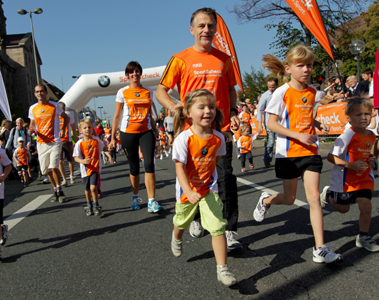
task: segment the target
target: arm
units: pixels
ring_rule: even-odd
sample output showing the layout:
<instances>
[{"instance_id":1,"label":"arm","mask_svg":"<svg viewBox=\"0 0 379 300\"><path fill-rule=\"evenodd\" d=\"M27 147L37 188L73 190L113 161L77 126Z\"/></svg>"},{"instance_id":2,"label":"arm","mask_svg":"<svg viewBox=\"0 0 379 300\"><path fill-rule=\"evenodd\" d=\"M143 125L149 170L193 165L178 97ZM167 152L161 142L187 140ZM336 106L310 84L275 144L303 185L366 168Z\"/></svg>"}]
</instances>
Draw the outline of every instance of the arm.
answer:
<instances>
[{"instance_id":1,"label":"arm","mask_svg":"<svg viewBox=\"0 0 379 300\"><path fill-rule=\"evenodd\" d=\"M338 166L358 171L363 171L367 169L368 168L368 164L366 162L360 161L359 160L354 162L347 162L332 154L333 153L328 153L327 160L332 163Z\"/></svg>"},{"instance_id":2,"label":"arm","mask_svg":"<svg viewBox=\"0 0 379 300\"><path fill-rule=\"evenodd\" d=\"M8 165L4 167L4 171L3 174L0 175L0 183L4 182L5 178L6 179L10 172L11 172L12 168L11 164Z\"/></svg>"},{"instance_id":3,"label":"arm","mask_svg":"<svg viewBox=\"0 0 379 300\"><path fill-rule=\"evenodd\" d=\"M73 123L72 122L71 127L73 134L72 133L72 138L76 144L77 140L76 127L75 123ZM69 134L71 134L70 132Z\"/></svg>"},{"instance_id":4,"label":"arm","mask_svg":"<svg viewBox=\"0 0 379 300\"><path fill-rule=\"evenodd\" d=\"M184 194L186 195L189 201L193 204L194 204L198 203L201 199L201 195L198 193L192 190L191 186L190 186L186 171L186 165L177 161L176 161L175 165L177 177Z\"/></svg>"},{"instance_id":5,"label":"arm","mask_svg":"<svg viewBox=\"0 0 379 300\"><path fill-rule=\"evenodd\" d=\"M90 164L92 160L90 157L84 158L86 159L81 159L78 157L74 157L74 160L78 163L85 164L83 165Z\"/></svg>"},{"instance_id":6,"label":"arm","mask_svg":"<svg viewBox=\"0 0 379 300\"><path fill-rule=\"evenodd\" d=\"M172 100L168 94L169 88L161 84L159 84L155 94L156 98L161 105L170 110L174 113L175 112L177 108L181 107L182 105L181 103L175 104L174 100L173 102Z\"/></svg>"},{"instance_id":7,"label":"arm","mask_svg":"<svg viewBox=\"0 0 379 300\"><path fill-rule=\"evenodd\" d=\"M59 135L61 138L65 136L65 131L67 127L69 122L69 118L65 112L62 112L61 116L64 120L63 126L61 130L60 131Z\"/></svg>"},{"instance_id":8,"label":"arm","mask_svg":"<svg viewBox=\"0 0 379 300\"><path fill-rule=\"evenodd\" d=\"M116 104L114 116L112 123L111 142L109 143L109 147L110 149L114 149L115 148L117 143L116 138L116 132L121 119L121 115L123 107L124 104L120 102L116 102Z\"/></svg>"},{"instance_id":9,"label":"arm","mask_svg":"<svg viewBox=\"0 0 379 300\"><path fill-rule=\"evenodd\" d=\"M270 130L277 133L297 140L307 145L310 145L317 141L317 136L306 133L301 133L294 131L291 130L284 127L278 123L279 116L278 115L270 114L268 122L268 126Z\"/></svg>"},{"instance_id":10,"label":"arm","mask_svg":"<svg viewBox=\"0 0 379 300\"><path fill-rule=\"evenodd\" d=\"M32 132L36 132L37 131L36 124L35 120L31 119L30 119L29 134L31 135L34 133Z\"/></svg>"},{"instance_id":11,"label":"arm","mask_svg":"<svg viewBox=\"0 0 379 300\"><path fill-rule=\"evenodd\" d=\"M315 119L314 122L315 127L321 131L324 135L327 135L328 134L330 130L330 126L326 124L321 123Z\"/></svg>"},{"instance_id":12,"label":"arm","mask_svg":"<svg viewBox=\"0 0 379 300\"><path fill-rule=\"evenodd\" d=\"M158 116L157 112L156 107L153 101L152 102L152 107L153 107L156 118L158 118Z\"/></svg>"},{"instance_id":13,"label":"arm","mask_svg":"<svg viewBox=\"0 0 379 300\"><path fill-rule=\"evenodd\" d=\"M237 100L237 95L236 91L234 87L233 87L229 89L229 96L230 104L230 108L236 108ZM231 111L230 114L229 118L233 126L234 125L240 125L240 121L237 116L235 112Z\"/></svg>"},{"instance_id":14,"label":"arm","mask_svg":"<svg viewBox=\"0 0 379 300\"><path fill-rule=\"evenodd\" d=\"M257 117L258 127L258 136L263 130L262 121L262 117L264 108L266 108L267 100L266 102L266 97L262 96L259 102L258 109Z\"/></svg>"}]
</instances>

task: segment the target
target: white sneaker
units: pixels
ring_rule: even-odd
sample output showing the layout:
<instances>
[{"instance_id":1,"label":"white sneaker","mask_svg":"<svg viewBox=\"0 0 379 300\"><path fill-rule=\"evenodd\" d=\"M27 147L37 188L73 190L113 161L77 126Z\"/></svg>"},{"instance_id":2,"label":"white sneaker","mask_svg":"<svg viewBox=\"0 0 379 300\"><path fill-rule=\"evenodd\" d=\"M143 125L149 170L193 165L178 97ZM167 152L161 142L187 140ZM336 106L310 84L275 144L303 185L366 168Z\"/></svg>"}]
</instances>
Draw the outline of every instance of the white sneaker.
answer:
<instances>
[{"instance_id":1,"label":"white sneaker","mask_svg":"<svg viewBox=\"0 0 379 300\"><path fill-rule=\"evenodd\" d=\"M163 154L160 155L160 160L163 160Z\"/></svg>"},{"instance_id":2,"label":"white sneaker","mask_svg":"<svg viewBox=\"0 0 379 300\"><path fill-rule=\"evenodd\" d=\"M73 176L70 176L70 182L71 184L75 184L76 182Z\"/></svg>"},{"instance_id":3,"label":"white sneaker","mask_svg":"<svg viewBox=\"0 0 379 300\"><path fill-rule=\"evenodd\" d=\"M357 235L356 240L356 245L357 247L366 249L368 251L373 252L377 252L379 251L379 247L373 239L369 236L364 236L360 237L360 235Z\"/></svg>"},{"instance_id":4,"label":"white sneaker","mask_svg":"<svg viewBox=\"0 0 379 300\"><path fill-rule=\"evenodd\" d=\"M174 234L174 230L172 233L171 250L175 257L180 257L182 254L182 241L179 242L175 240Z\"/></svg>"},{"instance_id":5,"label":"white sneaker","mask_svg":"<svg viewBox=\"0 0 379 300\"><path fill-rule=\"evenodd\" d=\"M229 270L228 266L227 265L223 265L221 266L217 266L217 277L218 281L223 283L224 285L229 286L233 285L237 283L237 281L235 277Z\"/></svg>"},{"instance_id":6,"label":"white sneaker","mask_svg":"<svg viewBox=\"0 0 379 300\"><path fill-rule=\"evenodd\" d=\"M265 192L262 192L262 193L259 199L256 207L254 211L254 218L257 222L261 222L264 220L264 216L267 211L270 208L263 204L263 200L266 198L272 196Z\"/></svg>"},{"instance_id":7,"label":"white sneaker","mask_svg":"<svg viewBox=\"0 0 379 300\"><path fill-rule=\"evenodd\" d=\"M231 231L225 231L225 233L227 241L227 250L233 250L242 248L242 245L235 239L235 235L238 235L237 232Z\"/></svg>"},{"instance_id":8,"label":"white sneaker","mask_svg":"<svg viewBox=\"0 0 379 300\"><path fill-rule=\"evenodd\" d=\"M320 199L321 207L325 207L329 202L329 199L327 199L326 194L327 196L327 192L329 188L329 186L325 186L323 189L322 193L320 195Z\"/></svg>"},{"instance_id":9,"label":"white sneaker","mask_svg":"<svg viewBox=\"0 0 379 300\"><path fill-rule=\"evenodd\" d=\"M167 151L164 152L166 157L169 157L169 155Z\"/></svg>"},{"instance_id":10,"label":"white sneaker","mask_svg":"<svg viewBox=\"0 0 379 300\"><path fill-rule=\"evenodd\" d=\"M67 181L64 179L62 179L61 184L63 186L68 186Z\"/></svg>"},{"instance_id":11,"label":"white sneaker","mask_svg":"<svg viewBox=\"0 0 379 300\"><path fill-rule=\"evenodd\" d=\"M324 245L320 247L316 249L317 248L313 247L313 261L317 263L331 263L337 261L343 260L343 258L341 254L335 253L329 249L330 248L326 245Z\"/></svg>"},{"instance_id":12,"label":"white sneaker","mask_svg":"<svg viewBox=\"0 0 379 300\"><path fill-rule=\"evenodd\" d=\"M194 221L191 222L189 230L190 235L194 238L199 238L203 236L204 234L204 229L200 223L200 222L194 220Z\"/></svg>"},{"instance_id":13,"label":"white sneaker","mask_svg":"<svg viewBox=\"0 0 379 300\"><path fill-rule=\"evenodd\" d=\"M168 154L171 154L172 148L173 147L169 147Z\"/></svg>"},{"instance_id":14,"label":"white sneaker","mask_svg":"<svg viewBox=\"0 0 379 300\"><path fill-rule=\"evenodd\" d=\"M240 155L237 155L237 159L240 159Z\"/></svg>"},{"instance_id":15,"label":"white sneaker","mask_svg":"<svg viewBox=\"0 0 379 300\"><path fill-rule=\"evenodd\" d=\"M48 177L49 176L45 176L45 177L42 182L44 183L42 184L46 184L50 183L50 181Z\"/></svg>"}]
</instances>

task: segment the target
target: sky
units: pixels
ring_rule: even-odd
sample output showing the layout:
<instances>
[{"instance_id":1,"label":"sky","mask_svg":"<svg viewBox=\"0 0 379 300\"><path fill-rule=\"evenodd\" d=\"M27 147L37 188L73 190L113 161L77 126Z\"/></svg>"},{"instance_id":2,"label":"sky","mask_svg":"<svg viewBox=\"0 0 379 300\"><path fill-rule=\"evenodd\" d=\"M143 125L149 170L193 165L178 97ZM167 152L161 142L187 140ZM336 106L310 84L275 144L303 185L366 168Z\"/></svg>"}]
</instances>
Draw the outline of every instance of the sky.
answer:
<instances>
[{"instance_id":1,"label":"sky","mask_svg":"<svg viewBox=\"0 0 379 300\"><path fill-rule=\"evenodd\" d=\"M129 61L136 60L145 68L157 67L166 65L172 55L181 51L193 45L194 39L190 32L190 16L197 9L203 7L212 7L221 15L228 27L233 40L242 73L251 71L251 66L259 70L262 65L262 55L275 52L269 46L275 35L275 31L267 31L264 27L268 20L258 22L240 23L235 15L229 12L239 0L198 0L186 1L150 0L130 1L110 0L106 1L94 0L68 0L64 1L54 0L2 0L4 13L6 18L7 34L14 34L31 32L31 27L29 15L21 15L16 12L21 8L31 12L37 8L43 8L43 13L39 15L32 14L36 44L42 59L41 77L48 82L53 84L65 92L76 82L72 77L85 74L122 71ZM115 106L115 97L108 96L95 99L97 107L102 106L108 117L113 118ZM92 108L96 107L93 99L87 104Z\"/></svg>"}]
</instances>

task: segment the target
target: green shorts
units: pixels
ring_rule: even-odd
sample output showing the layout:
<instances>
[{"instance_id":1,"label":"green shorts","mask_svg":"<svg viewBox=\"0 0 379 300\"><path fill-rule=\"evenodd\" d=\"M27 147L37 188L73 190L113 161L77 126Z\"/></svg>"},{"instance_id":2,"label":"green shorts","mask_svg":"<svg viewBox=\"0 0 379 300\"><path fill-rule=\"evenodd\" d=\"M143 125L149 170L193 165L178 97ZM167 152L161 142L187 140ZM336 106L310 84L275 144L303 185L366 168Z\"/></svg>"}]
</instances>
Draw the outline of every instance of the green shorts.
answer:
<instances>
[{"instance_id":1,"label":"green shorts","mask_svg":"<svg viewBox=\"0 0 379 300\"><path fill-rule=\"evenodd\" d=\"M225 233L225 229L227 222L223 217L223 213L222 210L223 206L222 202L217 193L209 193L198 202L199 203L193 204L189 202L185 203L176 202L176 213L173 219L174 225L179 229L183 230L189 227L195 216L198 206L200 210L201 222L202 226L213 236L221 235Z\"/></svg>"}]
</instances>

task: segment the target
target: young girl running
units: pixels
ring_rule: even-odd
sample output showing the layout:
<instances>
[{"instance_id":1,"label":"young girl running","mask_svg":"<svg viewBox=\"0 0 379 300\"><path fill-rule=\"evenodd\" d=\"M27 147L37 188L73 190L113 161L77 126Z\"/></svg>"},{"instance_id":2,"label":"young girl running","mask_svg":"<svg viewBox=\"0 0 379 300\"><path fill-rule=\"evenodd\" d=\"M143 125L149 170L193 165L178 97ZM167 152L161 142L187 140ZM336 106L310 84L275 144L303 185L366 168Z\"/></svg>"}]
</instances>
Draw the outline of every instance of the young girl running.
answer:
<instances>
[{"instance_id":1,"label":"young girl running","mask_svg":"<svg viewBox=\"0 0 379 300\"><path fill-rule=\"evenodd\" d=\"M283 180L283 192L273 195L263 192L254 211L255 221L262 222L265 214L271 205L292 205L296 198L298 176L302 178L308 203L310 207L310 219L316 244L313 250L313 261L319 263L330 263L342 258L340 254L333 253L324 243L323 224L323 215L319 198L319 184L322 165L322 159L318 152L318 137L315 130L315 126L325 134L329 132L329 126L321 123L313 118L313 109L315 102L316 89L306 84L312 73L315 56L311 49L303 45L298 45L289 51L286 58L286 63L284 67L281 62L271 55L266 56L264 66L278 66L277 70L269 69L284 77L286 71L291 77L290 83L286 83L275 91L266 110L269 114L268 128L278 134L276 145L276 161L275 166L276 176Z\"/></svg>"},{"instance_id":2,"label":"young girl running","mask_svg":"<svg viewBox=\"0 0 379 300\"><path fill-rule=\"evenodd\" d=\"M212 234L212 243L217 265L217 280L228 286L235 284L236 280L233 274L229 271L227 264L227 246L225 234L226 221L223 217L222 208L222 202L218 195L216 163L220 157L226 153L225 138L221 133L212 129L213 128L220 130L223 119L222 113L216 109L216 101L214 95L205 89L191 91L186 94L184 106L176 111L174 125L174 130L176 138L173 145L173 153L172 158L175 163L177 176L176 183L176 213L173 219L174 227L172 235L171 248L174 255L178 258L182 253L182 238L184 230L190 225L199 206L202 226ZM186 118L191 118L192 126L183 132Z\"/></svg>"},{"instance_id":3,"label":"young girl running","mask_svg":"<svg viewBox=\"0 0 379 300\"><path fill-rule=\"evenodd\" d=\"M244 124L240 128L241 137L239 138L237 142L237 146L240 150L241 164L241 171L246 173L245 164L246 157L249 161L249 166L252 171L254 168L252 153L251 153L253 145L253 141L256 139L256 135L253 135L248 132L250 132L250 128L249 126Z\"/></svg>"}]
</instances>

